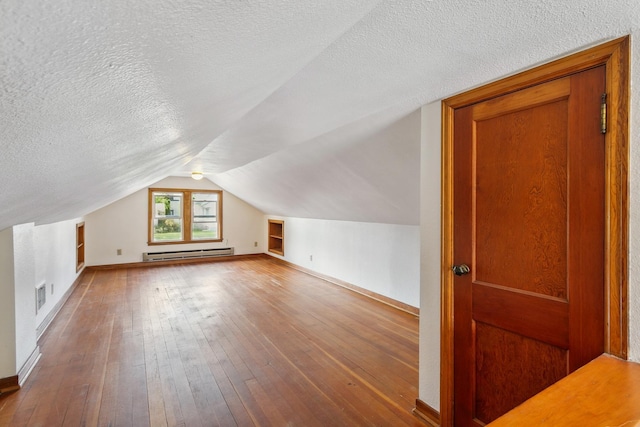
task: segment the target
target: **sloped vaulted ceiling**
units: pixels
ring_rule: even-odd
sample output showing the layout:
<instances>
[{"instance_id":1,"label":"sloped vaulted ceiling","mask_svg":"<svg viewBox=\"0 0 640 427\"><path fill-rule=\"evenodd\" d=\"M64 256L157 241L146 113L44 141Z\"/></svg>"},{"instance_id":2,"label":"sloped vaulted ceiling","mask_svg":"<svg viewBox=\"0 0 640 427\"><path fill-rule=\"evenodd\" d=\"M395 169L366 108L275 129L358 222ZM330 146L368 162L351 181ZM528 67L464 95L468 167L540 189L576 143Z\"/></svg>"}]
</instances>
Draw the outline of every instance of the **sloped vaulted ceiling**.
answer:
<instances>
[{"instance_id":1,"label":"sloped vaulted ceiling","mask_svg":"<svg viewBox=\"0 0 640 427\"><path fill-rule=\"evenodd\" d=\"M0 2L0 229L23 222L51 222L86 214L169 175L185 175L195 168L204 171L208 178L266 212L293 216L413 224L418 223L419 117L416 110L424 104L598 42L630 33L640 28L640 2L634 0L510 1L506 0L358 1L201 0L179 1L7 0Z\"/></svg>"}]
</instances>

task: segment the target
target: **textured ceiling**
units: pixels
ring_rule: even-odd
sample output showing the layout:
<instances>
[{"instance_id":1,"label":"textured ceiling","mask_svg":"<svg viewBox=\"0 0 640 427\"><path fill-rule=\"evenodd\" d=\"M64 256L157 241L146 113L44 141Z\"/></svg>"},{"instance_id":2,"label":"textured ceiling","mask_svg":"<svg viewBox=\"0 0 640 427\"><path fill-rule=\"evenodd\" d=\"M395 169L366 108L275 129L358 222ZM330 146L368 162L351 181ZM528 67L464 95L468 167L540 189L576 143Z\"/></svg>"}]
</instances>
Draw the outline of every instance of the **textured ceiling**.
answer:
<instances>
[{"instance_id":1,"label":"textured ceiling","mask_svg":"<svg viewBox=\"0 0 640 427\"><path fill-rule=\"evenodd\" d=\"M0 229L23 222L45 223L84 215L169 175L184 175L195 168L204 171L209 179L268 213L295 216L418 225L419 138L420 124L416 110L424 104L579 49L640 29L640 3L636 0L521 0L399 1L327 0L310 2L210 0L172 1L3 0L0 4L0 189Z\"/></svg>"}]
</instances>

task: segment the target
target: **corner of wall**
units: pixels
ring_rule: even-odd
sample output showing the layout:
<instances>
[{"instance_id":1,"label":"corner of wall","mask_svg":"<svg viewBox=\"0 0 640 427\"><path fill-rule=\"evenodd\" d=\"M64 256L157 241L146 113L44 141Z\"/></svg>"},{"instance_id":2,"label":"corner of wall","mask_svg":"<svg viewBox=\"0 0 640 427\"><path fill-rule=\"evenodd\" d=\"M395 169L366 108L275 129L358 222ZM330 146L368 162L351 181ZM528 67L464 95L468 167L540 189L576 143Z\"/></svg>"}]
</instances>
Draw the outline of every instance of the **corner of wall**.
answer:
<instances>
[{"instance_id":1,"label":"corner of wall","mask_svg":"<svg viewBox=\"0 0 640 427\"><path fill-rule=\"evenodd\" d=\"M15 316L15 298L14 275L13 232L12 228L8 228L0 231L0 380L6 378L16 375L16 358L15 345L16 339Z\"/></svg>"},{"instance_id":2,"label":"corner of wall","mask_svg":"<svg viewBox=\"0 0 640 427\"><path fill-rule=\"evenodd\" d=\"M13 226L13 233L15 303L16 355L15 373L22 369L37 348L37 343L35 325L36 312L35 307L35 266L34 223L30 223Z\"/></svg>"},{"instance_id":3,"label":"corner of wall","mask_svg":"<svg viewBox=\"0 0 640 427\"><path fill-rule=\"evenodd\" d=\"M440 207L441 203L441 102L437 101L422 107L421 114L421 197L420 228L421 232L420 295L419 378L419 395L421 400L433 408L440 408L440 284L441 256L440 251L441 233L440 229L441 219Z\"/></svg>"}]
</instances>

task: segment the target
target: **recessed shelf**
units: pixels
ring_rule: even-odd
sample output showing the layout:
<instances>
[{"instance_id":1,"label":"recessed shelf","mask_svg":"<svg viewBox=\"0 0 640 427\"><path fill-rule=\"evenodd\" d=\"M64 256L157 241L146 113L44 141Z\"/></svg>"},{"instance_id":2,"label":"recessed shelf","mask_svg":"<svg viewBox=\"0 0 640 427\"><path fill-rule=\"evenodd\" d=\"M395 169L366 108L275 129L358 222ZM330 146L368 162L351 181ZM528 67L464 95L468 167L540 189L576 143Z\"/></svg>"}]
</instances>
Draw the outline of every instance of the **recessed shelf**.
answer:
<instances>
[{"instance_id":1,"label":"recessed shelf","mask_svg":"<svg viewBox=\"0 0 640 427\"><path fill-rule=\"evenodd\" d=\"M81 222L76 225L76 272L80 271L84 267L85 261L85 222Z\"/></svg>"},{"instance_id":2,"label":"recessed shelf","mask_svg":"<svg viewBox=\"0 0 640 427\"><path fill-rule=\"evenodd\" d=\"M284 221L278 220L268 219L268 251L279 255L284 256Z\"/></svg>"}]
</instances>

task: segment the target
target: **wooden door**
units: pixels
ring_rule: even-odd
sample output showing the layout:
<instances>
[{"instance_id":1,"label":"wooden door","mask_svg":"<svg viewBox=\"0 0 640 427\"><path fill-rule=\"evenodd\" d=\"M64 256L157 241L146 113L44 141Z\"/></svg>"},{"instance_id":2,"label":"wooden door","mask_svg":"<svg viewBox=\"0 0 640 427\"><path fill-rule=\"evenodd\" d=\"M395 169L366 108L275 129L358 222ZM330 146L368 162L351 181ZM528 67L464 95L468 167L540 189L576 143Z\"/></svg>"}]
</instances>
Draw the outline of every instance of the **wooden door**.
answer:
<instances>
[{"instance_id":1,"label":"wooden door","mask_svg":"<svg viewBox=\"0 0 640 427\"><path fill-rule=\"evenodd\" d=\"M600 126L600 99L605 90L605 70L602 66L456 110L454 124L454 259L456 264L468 264L471 273L454 278L454 421L457 426L482 425L491 421L602 353L604 349L604 222L605 148Z\"/></svg>"}]
</instances>

